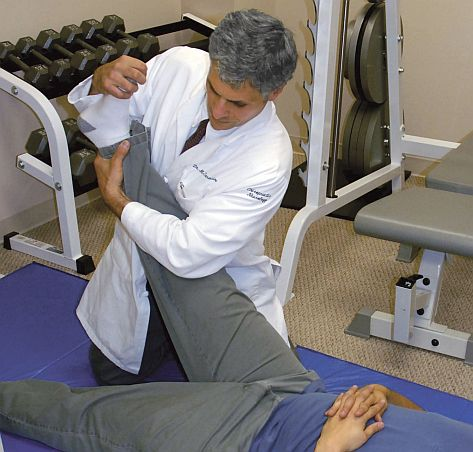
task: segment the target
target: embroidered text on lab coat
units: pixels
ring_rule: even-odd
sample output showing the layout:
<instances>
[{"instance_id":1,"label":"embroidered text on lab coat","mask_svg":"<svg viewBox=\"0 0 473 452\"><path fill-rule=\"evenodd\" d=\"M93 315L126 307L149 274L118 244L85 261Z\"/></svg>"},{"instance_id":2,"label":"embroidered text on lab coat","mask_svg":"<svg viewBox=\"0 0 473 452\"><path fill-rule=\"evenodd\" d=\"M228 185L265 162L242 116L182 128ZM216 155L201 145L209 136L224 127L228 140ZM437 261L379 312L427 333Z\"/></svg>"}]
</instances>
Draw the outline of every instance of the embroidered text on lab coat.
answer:
<instances>
[{"instance_id":1,"label":"embroidered text on lab coat","mask_svg":"<svg viewBox=\"0 0 473 452\"><path fill-rule=\"evenodd\" d=\"M270 197L271 199L271 194L267 193L263 193L256 190L252 188L247 188L247 196L260 201L263 203L267 202Z\"/></svg>"},{"instance_id":2,"label":"embroidered text on lab coat","mask_svg":"<svg viewBox=\"0 0 473 452\"><path fill-rule=\"evenodd\" d=\"M199 168L200 167L196 164L194 164L193 167L195 169L207 179L211 181L217 182L217 179L214 177L209 176L207 172L203 169Z\"/></svg>"}]
</instances>

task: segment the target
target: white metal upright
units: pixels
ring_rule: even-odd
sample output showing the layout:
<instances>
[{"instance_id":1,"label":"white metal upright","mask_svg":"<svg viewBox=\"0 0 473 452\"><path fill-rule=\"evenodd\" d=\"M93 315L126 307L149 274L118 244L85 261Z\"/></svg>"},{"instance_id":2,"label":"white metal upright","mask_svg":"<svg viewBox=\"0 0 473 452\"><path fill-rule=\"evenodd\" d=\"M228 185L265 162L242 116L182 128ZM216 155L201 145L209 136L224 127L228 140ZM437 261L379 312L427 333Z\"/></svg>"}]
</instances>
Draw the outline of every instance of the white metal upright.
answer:
<instances>
[{"instance_id":1,"label":"white metal upright","mask_svg":"<svg viewBox=\"0 0 473 452\"><path fill-rule=\"evenodd\" d=\"M338 63L338 48L340 36L341 0L314 0L317 16L315 24L307 24L314 36L315 52L307 57L312 67L313 81L305 86L311 101L311 114L304 115L309 131L309 142L303 146L307 156L307 191L306 204L296 215L291 223L285 241L281 258L282 269L277 281L277 296L284 303L290 300L298 261L304 237L311 224L347 204L387 182L392 182L394 191L401 188L404 173L402 156L403 148L402 141L403 127L401 123L402 111L400 104L399 84L400 64L401 31L398 0L386 0L388 64L388 79L390 99L390 115L392 119L390 131L391 164L384 167L336 191L334 199L326 197L330 144L334 103L335 85Z\"/></svg>"},{"instance_id":2,"label":"white metal upright","mask_svg":"<svg viewBox=\"0 0 473 452\"><path fill-rule=\"evenodd\" d=\"M57 205L63 250L52 245L15 233L9 234L5 240L10 248L86 274L94 270L94 266L91 257L82 255L81 251L68 150L68 146L62 124L58 114L47 98L38 90L21 79L0 68L0 89L26 104L38 116L44 127L47 134L51 158L51 166L47 165L28 153L23 153L17 157L17 167L54 190Z\"/></svg>"}]
</instances>

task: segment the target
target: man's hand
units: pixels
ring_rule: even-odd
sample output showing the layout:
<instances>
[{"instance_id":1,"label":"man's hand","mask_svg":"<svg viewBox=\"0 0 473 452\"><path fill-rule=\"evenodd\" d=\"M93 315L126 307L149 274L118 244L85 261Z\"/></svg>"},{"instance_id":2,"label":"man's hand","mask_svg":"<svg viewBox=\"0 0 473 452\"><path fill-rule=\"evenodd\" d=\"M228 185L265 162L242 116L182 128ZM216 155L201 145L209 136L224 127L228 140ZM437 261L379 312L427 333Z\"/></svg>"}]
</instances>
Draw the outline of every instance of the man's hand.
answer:
<instances>
[{"instance_id":1,"label":"man's hand","mask_svg":"<svg viewBox=\"0 0 473 452\"><path fill-rule=\"evenodd\" d=\"M89 94L109 94L120 99L129 99L138 89L138 84L144 84L146 80L147 68L146 64L140 60L132 57L124 55L109 63L103 65L96 69L93 76L91 88Z\"/></svg>"},{"instance_id":2,"label":"man's hand","mask_svg":"<svg viewBox=\"0 0 473 452\"><path fill-rule=\"evenodd\" d=\"M353 386L346 392L339 395L332 406L325 414L330 417L337 414L342 418L346 417L348 413L352 408L357 400L359 403L359 409L353 414L360 416L367 412L369 407L383 400L385 408L376 417L376 421L381 421L381 416L388 407L388 403L406 408L417 410L423 409L407 398L396 392L380 384L371 384L359 389L357 386Z\"/></svg>"},{"instance_id":3,"label":"man's hand","mask_svg":"<svg viewBox=\"0 0 473 452\"><path fill-rule=\"evenodd\" d=\"M386 403L382 400L370 406L366 412L360 416L354 415L360 410L361 400L357 399L344 418L341 417L337 414L327 419L316 445L315 452L350 452L359 448L377 432L379 432L384 426L383 421L376 421L367 426L366 425L370 419L376 419L385 409Z\"/></svg>"},{"instance_id":4,"label":"man's hand","mask_svg":"<svg viewBox=\"0 0 473 452\"><path fill-rule=\"evenodd\" d=\"M361 388L353 386L346 392L339 395L330 409L326 411L325 415L331 417L336 414L342 419L346 417L356 403L358 407L356 411L352 414L356 416L363 416L370 408L372 406L382 402L384 407L376 416L376 421L381 421L381 416L387 408L389 389L381 385L372 384Z\"/></svg>"},{"instance_id":5,"label":"man's hand","mask_svg":"<svg viewBox=\"0 0 473 452\"><path fill-rule=\"evenodd\" d=\"M123 141L118 147L115 153L111 159L105 159L98 155L94 161L94 165L97 176L98 184L104 201L115 215L120 218L124 208L131 200L125 194L122 189L123 179L123 161L129 150L130 145L128 141Z\"/></svg>"}]
</instances>

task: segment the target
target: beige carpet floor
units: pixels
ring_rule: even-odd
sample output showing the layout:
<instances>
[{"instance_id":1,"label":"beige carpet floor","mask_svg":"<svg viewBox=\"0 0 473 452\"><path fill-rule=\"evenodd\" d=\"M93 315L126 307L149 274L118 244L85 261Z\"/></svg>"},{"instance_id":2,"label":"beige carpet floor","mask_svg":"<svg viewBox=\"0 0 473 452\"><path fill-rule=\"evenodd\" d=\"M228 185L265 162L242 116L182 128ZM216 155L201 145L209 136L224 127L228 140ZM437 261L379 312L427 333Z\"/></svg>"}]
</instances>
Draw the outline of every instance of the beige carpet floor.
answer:
<instances>
[{"instance_id":1,"label":"beige carpet floor","mask_svg":"<svg viewBox=\"0 0 473 452\"><path fill-rule=\"evenodd\" d=\"M416 262L412 264L399 263L395 259L397 248L396 244L354 234L351 222L327 217L312 225L305 237L293 289L295 298L284 308L291 337L295 343L330 355L473 400L473 367L466 365L460 360L374 338L366 340L344 334L344 329L350 322L357 310L364 306L387 312L392 310L394 293L393 285L400 275L414 274ZM437 321L457 330L473 332L473 267L472 260L456 257L447 267ZM91 254L97 264L113 232L114 219L100 199L78 210L79 227L83 254ZM266 245L269 255L277 259L281 254L287 229L296 211L281 208L267 228ZM14 251L0 250L0 274L6 274L34 260L41 261ZM59 231L56 222L51 222L29 232L29 236L61 247Z\"/></svg>"}]
</instances>

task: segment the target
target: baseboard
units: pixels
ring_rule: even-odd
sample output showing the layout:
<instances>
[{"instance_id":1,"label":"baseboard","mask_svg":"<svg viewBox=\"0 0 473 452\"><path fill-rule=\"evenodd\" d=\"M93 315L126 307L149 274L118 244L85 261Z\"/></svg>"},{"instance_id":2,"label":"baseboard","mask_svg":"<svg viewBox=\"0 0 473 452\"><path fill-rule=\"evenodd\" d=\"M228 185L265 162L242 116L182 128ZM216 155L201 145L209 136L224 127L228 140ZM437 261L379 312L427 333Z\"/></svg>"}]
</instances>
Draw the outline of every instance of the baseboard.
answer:
<instances>
[{"instance_id":1,"label":"baseboard","mask_svg":"<svg viewBox=\"0 0 473 452\"><path fill-rule=\"evenodd\" d=\"M1 221L0 222L0 238L13 231L24 233L34 228L42 225L57 218L58 216L56 203L54 199L50 199L14 215ZM75 198L76 209L100 198L100 193L98 189L94 189Z\"/></svg>"}]
</instances>

